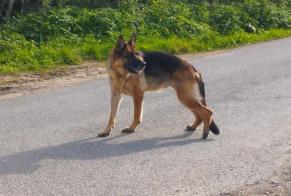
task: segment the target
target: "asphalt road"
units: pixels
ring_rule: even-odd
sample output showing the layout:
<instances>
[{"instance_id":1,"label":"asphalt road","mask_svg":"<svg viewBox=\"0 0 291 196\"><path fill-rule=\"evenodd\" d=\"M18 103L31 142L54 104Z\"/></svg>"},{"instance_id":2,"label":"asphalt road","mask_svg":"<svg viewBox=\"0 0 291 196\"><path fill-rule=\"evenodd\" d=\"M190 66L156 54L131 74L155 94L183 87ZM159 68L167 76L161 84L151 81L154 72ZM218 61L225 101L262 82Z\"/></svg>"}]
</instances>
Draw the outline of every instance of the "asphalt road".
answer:
<instances>
[{"instance_id":1,"label":"asphalt road","mask_svg":"<svg viewBox=\"0 0 291 196\"><path fill-rule=\"evenodd\" d=\"M0 195L199 195L215 195L268 177L279 167L281 158L291 145L291 38L274 41L257 44L223 52L193 57L190 62L202 72L205 81L208 104L213 108L216 121L222 131L220 136L210 135L207 141L201 141L202 127L192 134L184 132L185 126L193 121L192 114L177 101L173 90L169 88L157 93L146 94L144 106L143 123L134 134L127 135L121 134L120 130L129 125L132 118L132 109L131 98L125 97L121 105L117 126L108 138L96 138L97 133L101 131L106 124L110 107L110 97L107 78L101 79L72 86L50 90L41 90L25 96L0 100Z\"/></svg>"}]
</instances>

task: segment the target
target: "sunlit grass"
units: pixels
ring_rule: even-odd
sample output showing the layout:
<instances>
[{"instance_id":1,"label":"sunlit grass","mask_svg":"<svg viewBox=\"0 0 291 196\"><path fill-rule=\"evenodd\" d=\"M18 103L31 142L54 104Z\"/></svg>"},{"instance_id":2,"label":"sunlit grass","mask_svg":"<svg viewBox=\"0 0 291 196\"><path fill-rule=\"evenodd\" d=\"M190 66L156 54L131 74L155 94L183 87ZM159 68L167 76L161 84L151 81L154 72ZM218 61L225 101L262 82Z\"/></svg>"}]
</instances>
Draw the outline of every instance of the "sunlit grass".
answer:
<instances>
[{"instance_id":1,"label":"sunlit grass","mask_svg":"<svg viewBox=\"0 0 291 196\"><path fill-rule=\"evenodd\" d=\"M69 39L64 41L54 40L41 44L38 46L30 43L24 44L20 47L12 47L13 50L0 51L0 74L10 74L22 72L46 72L61 67L79 64L84 60L97 60L101 61L106 59L110 50L114 45L113 41L103 42L92 37L88 37L76 41L72 41ZM186 39L175 37L168 38L148 37L140 37L137 42L138 49L143 50L155 50L162 51L174 54L192 53L226 48L230 48L246 44L254 43L291 36L291 29L273 29L250 34L245 32L239 32L226 36L221 36L218 34L214 34L201 36L190 39Z\"/></svg>"}]
</instances>

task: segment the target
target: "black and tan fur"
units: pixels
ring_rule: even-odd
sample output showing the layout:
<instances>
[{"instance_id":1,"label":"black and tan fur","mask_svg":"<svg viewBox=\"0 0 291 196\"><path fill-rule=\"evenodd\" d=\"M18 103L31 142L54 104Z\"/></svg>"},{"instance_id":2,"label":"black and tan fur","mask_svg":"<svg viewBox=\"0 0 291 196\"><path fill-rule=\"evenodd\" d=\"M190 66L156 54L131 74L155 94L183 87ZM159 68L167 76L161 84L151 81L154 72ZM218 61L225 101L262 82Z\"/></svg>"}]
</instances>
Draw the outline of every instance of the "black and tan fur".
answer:
<instances>
[{"instance_id":1,"label":"black and tan fur","mask_svg":"<svg viewBox=\"0 0 291 196\"><path fill-rule=\"evenodd\" d=\"M121 99L121 95L124 94L131 96L133 98L134 108L134 117L131 125L127 128L122 130L122 132L129 133L134 132L136 127L142 122L142 109L144 92L158 90L169 86L174 88L179 101L192 112L196 119L192 125L186 127L187 130L194 131L203 121L204 125L202 138L206 139L210 130L217 135L219 134L219 130L212 118L212 110L206 106L204 84L200 73L188 62L172 55L160 52L138 52L135 48L135 42L136 36L134 33L131 39L128 43L125 43L124 39L121 35L117 41L116 45L111 53L109 57L107 70L109 75L109 79L111 90L111 109L109 122L103 132L99 133L98 137L104 137L109 135L115 124L115 121Z\"/></svg>"}]
</instances>

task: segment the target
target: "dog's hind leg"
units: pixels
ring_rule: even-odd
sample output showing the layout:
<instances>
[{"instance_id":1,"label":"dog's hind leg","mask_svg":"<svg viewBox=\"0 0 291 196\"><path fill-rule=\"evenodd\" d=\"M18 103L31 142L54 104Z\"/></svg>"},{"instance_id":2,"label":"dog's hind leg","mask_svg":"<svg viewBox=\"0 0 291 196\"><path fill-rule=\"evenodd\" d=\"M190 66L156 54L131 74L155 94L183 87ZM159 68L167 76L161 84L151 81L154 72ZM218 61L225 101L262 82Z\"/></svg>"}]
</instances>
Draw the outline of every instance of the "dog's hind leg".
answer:
<instances>
[{"instance_id":1,"label":"dog's hind leg","mask_svg":"<svg viewBox=\"0 0 291 196\"><path fill-rule=\"evenodd\" d=\"M203 130L202 139L207 139L207 138L209 134L210 125L212 121L212 116L213 112L208 108L207 108L204 106L203 105L200 109L199 116L200 116L202 120L204 125Z\"/></svg>"},{"instance_id":2,"label":"dog's hind leg","mask_svg":"<svg viewBox=\"0 0 291 196\"><path fill-rule=\"evenodd\" d=\"M188 82L184 82L181 84L175 87L177 95L178 98L183 105L189 109L199 117L203 122L204 123L203 132L202 138L205 139L208 137L209 131L209 127L211 123L212 119L212 114L213 112L208 108L201 104L201 98L199 93L200 92L195 89L195 82L193 86L193 83L189 81ZM199 119L198 121L196 120L192 126L196 128L199 122Z\"/></svg>"},{"instance_id":3,"label":"dog's hind leg","mask_svg":"<svg viewBox=\"0 0 291 196\"><path fill-rule=\"evenodd\" d=\"M191 125L189 125L186 127L186 131L195 131L197 127L201 124L202 120L201 119L197 113L193 112L193 113L195 117L195 122Z\"/></svg>"},{"instance_id":4,"label":"dog's hind leg","mask_svg":"<svg viewBox=\"0 0 291 196\"><path fill-rule=\"evenodd\" d=\"M133 121L129 127L130 128L123 129L122 132L125 133L130 133L134 132L136 127L141 123L142 119L142 115L143 101L144 93L139 89L134 89L133 96L132 94L134 105L134 117Z\"/></svg>"},{"instance_id":5,"label":"dog's hind leg","mask_svg":"<svg viewBox=\"0 0 291 196\"><path fill-rule=\"evenodd\" d=\"M185 106L191 110L191 111L196 113L200 118L203 122L204 126L203 129L203 133L202 138L205 139L208 137L209 131L209 127L211 123L212 119L212 114L213 112L209 109L202 105L200 103L193 99L190 99L186 101L182 101ZM197 122L193 123L196 124L196 123Z\"/></svg>"},{"instance_id":6,"label":"dog's hind leg","mask_svg":"<svg viewBox=\"0 0 291 196\"><path fill-rule=\"evenodd\" d=\"M98 136L99 137L105 137L109 135L112 129L115 125L115 121L118 111L121 100L121 94L118 90L114 89L112 89L111 92L111 108L110 117L107 125L103 132L99 133Z\"/></svg>"}]
</instances>

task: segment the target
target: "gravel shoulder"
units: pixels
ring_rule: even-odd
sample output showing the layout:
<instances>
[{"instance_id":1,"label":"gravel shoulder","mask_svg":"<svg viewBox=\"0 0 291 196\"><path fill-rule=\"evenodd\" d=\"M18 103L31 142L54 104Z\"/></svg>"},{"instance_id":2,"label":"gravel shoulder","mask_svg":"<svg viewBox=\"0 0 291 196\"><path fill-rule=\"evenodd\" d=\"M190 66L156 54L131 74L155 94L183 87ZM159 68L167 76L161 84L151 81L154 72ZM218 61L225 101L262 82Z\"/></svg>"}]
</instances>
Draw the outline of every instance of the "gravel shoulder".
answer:
<instances>
[{"instance_id":1,"label":"gravel shoulder","mask_svg":"<svg viewBox=\"0 0 291 196\"><path fill-rule=\"evenodd\" d=\"M80 83L96 79L101 77L105 77L106 70L105 69L105 64L102 62L97 62L84 62L83 64L79 65L72 66L58 70L53 71L45 73L23 73L15 75L0 75L0 99L3 99L12 97L19 96L31 93L33 91L40 89L47 89L58 88L72 85L78 83Z\"/></svg>"},{"instance_id":2,"label":"gravel shoulder","mask_svg":"<svg viewBox=\"0 0 291 196\"><path fill-rule=\"evenodd\" d=\"M50 89L63 87L96 79L106 77L106 68L105 70L106 62L86 61L79 65L75 65L69 66L56 70L51 71L46 73L24 73L9 75L0 75L0 99L2 99L29 94L35 90L44 89ZM219 51L179 55L182 59L190 59L196 57L211 55L224 52L228 50L219 50Z\"/></svg>"}]
</instances>

